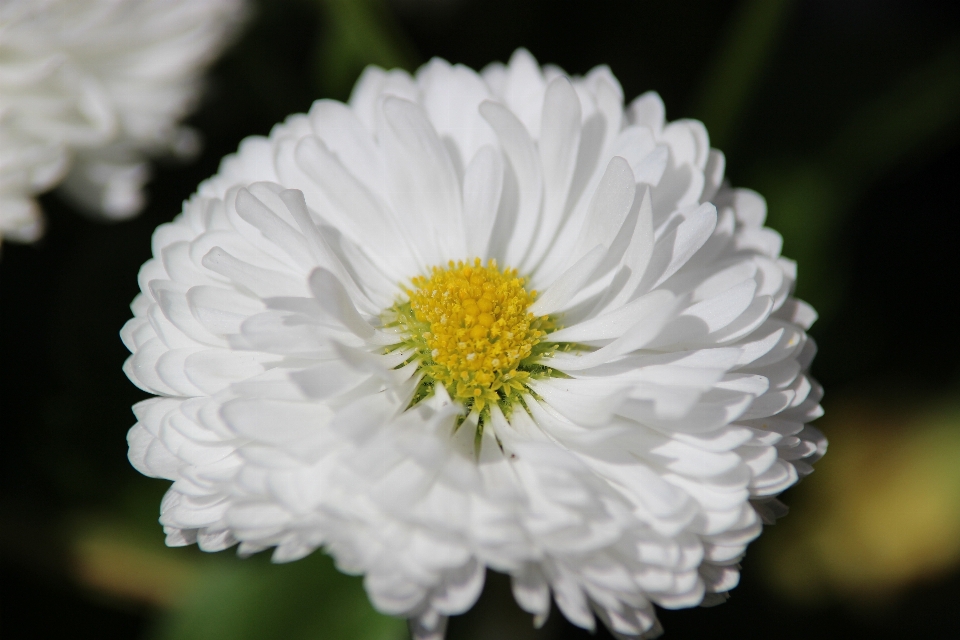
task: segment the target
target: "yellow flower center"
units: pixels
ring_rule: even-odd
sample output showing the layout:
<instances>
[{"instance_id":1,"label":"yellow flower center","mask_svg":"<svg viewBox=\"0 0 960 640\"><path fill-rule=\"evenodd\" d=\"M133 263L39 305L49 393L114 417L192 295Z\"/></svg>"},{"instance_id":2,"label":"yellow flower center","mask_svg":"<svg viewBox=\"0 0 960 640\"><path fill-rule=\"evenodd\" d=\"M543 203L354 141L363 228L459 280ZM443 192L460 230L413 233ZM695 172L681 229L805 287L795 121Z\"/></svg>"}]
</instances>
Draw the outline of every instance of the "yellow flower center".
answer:
<instances>
[{"instance_id":1,"label":"yellow flower center","mask_svg":"<svg viewBox=\"0 0 960 640\"><path fill-rule=\"evenodd\" d=\"M410 341L418 348L425 382L442 384L453 398L464 403L468 410L482 411L489 404L512 400L512 396L523 389L532 367L524 366L524 361L539 351L535 349L554 325L548 316L536 317L527 310L534 300L537 292L525 290L525 281L512 269L500 270L494 259L483 265L478 257L472 264L452 261L445 268L433 267L429 277L419 276L412 280L413 289L407 289L409 302L395 305L396 323L403 325L411 334Z\"/></svg>"}]
</instances>

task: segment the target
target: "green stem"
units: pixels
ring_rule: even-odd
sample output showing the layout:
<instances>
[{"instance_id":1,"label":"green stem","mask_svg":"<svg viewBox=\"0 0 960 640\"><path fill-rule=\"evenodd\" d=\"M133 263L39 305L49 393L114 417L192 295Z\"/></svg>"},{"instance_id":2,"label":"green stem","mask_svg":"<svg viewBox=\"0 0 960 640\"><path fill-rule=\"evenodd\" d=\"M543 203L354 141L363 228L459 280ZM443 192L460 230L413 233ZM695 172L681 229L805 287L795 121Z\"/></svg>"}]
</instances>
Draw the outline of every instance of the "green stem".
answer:
<instances>
[{"instance_id":1,"label":"green stem","mask_svg":"<svg viewBox=\"0 0 960 640\"><path fill-rule=\"evenodd\" d=\"M340 99L345 99L359 74L367 65L374 64L388 69L397 68L413 70L419 62L419 58L410 42L394 20L384 0L312 0L322 7L325 27L315 54L315 74L325 95Z\"/></svg>"},{"instance_id":2,"label":"green stem","mask_svg":"<svg viewBox=\"0 0 960 640\"><path fill-rule=\"evenodd\" d=\"M745 0L734 18L723 40L719 53L710 67L700 94L694 113L704 121L710 133L712 146L725 149L730 143L738 121L763 71L771 50L789 12L793 0Z\"/></svg>"}]
</instances>

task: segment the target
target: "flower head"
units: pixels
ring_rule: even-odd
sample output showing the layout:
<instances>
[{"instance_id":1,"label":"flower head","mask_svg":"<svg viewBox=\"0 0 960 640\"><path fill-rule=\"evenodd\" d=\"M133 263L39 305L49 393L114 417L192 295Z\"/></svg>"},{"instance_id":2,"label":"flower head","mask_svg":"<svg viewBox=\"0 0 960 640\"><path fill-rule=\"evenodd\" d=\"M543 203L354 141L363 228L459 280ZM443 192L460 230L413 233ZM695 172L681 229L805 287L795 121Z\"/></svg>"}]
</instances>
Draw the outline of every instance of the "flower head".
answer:
<instances>
[{"instance_id":1,"label":"flower head","mask_svg":"<svg viewBox=\"0 0 960 640\"><path fill-rule=\"evenodd\" d=\"M201 72L217 55L242 18L245 0L12 0L0 6L0 236L19 241L33 241L43 233L42 217L34 196L62 183L66 194L91 213L116 220L136 214L144 204L141 189L150 173L144 157L160 153L190 154L197 146L196 133L177 124L193 107L199 93Z\"/></svg>"},{"instance_id":2,"label":"flower head","mask_svg":"<svg viewBox=\"0 0 960 640\"><path fill-rule=\"evenodd\" d=\"M409 617L416 638L441 637L446 617L467 610L480 594L487 568L510 574L517 603L542 623L553 599L569 621L590 629L598 616L615 634L631 638L657 631L653 604L674 608L716 601L738 581L738 563L748 544L780 509L774 497L807 472L826 444L807 423L820 415L820 389L805 373L815 350L805 331L816 314L790 295L796 266L779 255L781 237L763 226L766 204L756 193L722 185L723 161L698 121L665 122L660 97L646 93L624 108L620 85L604 66L575 79L519 50L507 65L491 65L480 74L436 59L415 74L368 68L347 105L323 99L263 137L247 138L173 221L158 228L122 338L133 354L124 369L133 382L157 397L136 405L137 424L129 431L130 459L140 472L174 481L161 507L168 543L217 550L238 543L242 555L273 547L275 561L292 561L323 547L346 572L364 574L367 593L380 611Z\"/></svg>"}]
</instances>

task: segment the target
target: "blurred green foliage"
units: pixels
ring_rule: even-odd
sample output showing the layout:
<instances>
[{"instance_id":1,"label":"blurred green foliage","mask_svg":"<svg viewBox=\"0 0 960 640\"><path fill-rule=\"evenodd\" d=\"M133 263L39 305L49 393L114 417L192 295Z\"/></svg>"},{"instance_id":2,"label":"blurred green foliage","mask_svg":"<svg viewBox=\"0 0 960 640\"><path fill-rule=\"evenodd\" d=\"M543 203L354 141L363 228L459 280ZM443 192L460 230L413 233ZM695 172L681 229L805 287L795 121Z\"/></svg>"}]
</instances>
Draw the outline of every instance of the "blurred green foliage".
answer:
<instances>
[{"instance_id":1,"label":"blurred green foliage","mask_svg":"<svg viewBox=\"0 0 960 640\"><path fill-rule=\"evenodd\" d=\"M746 169L746 184L763 194L768 203L768 223L784 236L784 253L802 265L797 294L814 305L821 317L833 314L847 284L834 259L842 252L837 240L845 218L874 181L906 159L935 153L956 137L960 113L960 40L954 40L924 65L907 74L884 93L858 106L836 128L830 137L802 157L772 162L767 157ZM758 90L779 42L777 36L787 23L795 3L791 0L745 0L738 8L725 31L717 53L704 78L692 115L706 123L713 146L724 150L740 131L752 95Z\"/></svg>"},{"instance_id":2,"label":"blurred green foliage","mask_svg":"<svg viewBox=\"0 0 960 640\"><path fill-rule=\"evenodd\" d=\"M848 398L834 407L821 423L831 431L830 453L818 466L816 478L793 504L792 518L787 526L770 530L761 548L768 579L797 600L820 603L837 598L862 605L886 601L906 586L941 577L955 569L960 557L960 401L928 398L908 406L868 397Z\"/></svg>"},{"instance_id":3,"label":"blurred green foliage","mask_svg":"<svg viewBox=\"0 0 960 640\"><path fill-rule=\"evenodd\" d=\"M957 136L956 126L960 118L960 40L949 45L929 63L897 82L888 92L861 106L839 126L832 139L807 157L790 163L759 166L752 174L751 184L768 200L769 224L784 236L784 253L797 261L802 270L797 293L816 307L822 318L834 314L846 284L844 274L837 269L836 256L842 253L838 237L846 217L873 182L905 160L935 153Z\"/></svg>"},{"instance_id":4,"label":"blurred green foliage","mask_svg":"<svg viewBox=\"0 0 960 640\"><path fill-rule=\"evenodd\" d=\"M374 64L387 69L400 68L412 71L418 64L418 56L398 25L393 19L385 0L309 0L321 6L325 27L314 56L315 74L322 95L343 100L347 98L355 80L367 65Z\"/></svg>"},{"instance_id":5,"label":"blurred green foliage","mask_svg":"<svg viewBox=\"0 0 960 640\"><path fill-rule=\"evenodd\" d=\"M315 553L302 560L282 565L271 564L266 558L258 557L243 561L206 563L198 578L183 595L181 603L171 611L151 637L160 640L208 640L215 638L238 640L258 640L272 638L291 640L399 640L406 637L406 624L401 620L379 614L372 610L359 578L347 576L336 570L328 555Z\"/></svg>"},{"instance_id":6,"label":"blurred green foliage","mask_svg":"<svg viewBox=\"0 0 960 640\"><path fill-rule=\"evenodd\" d=\"M139 601L165 610L147 640L208 640L215 637L233 640L263 640L275 638L295 640L398 640L407 636L405 621L377 613L372 607L363 588L361 578L340 573L329 556L318 552L296 562L272 564L269 551L242 559L231 550L223 553L204 553L194 546L176 549L164 548L155 510L168 483L144 478L129 485L110 511L80 515L71 526L73 569L81 581L115 598Z\"/></svg>"},{"instance_id":7,"label":"blurred green foliage","mask_svg":"<svg viewBox=\"0 0 960 640\"><path fill-rule=\"evenodd\" d=\"M763 72L769 65L769 53L776 43L778 34L783 27L794 4L793 0L747 0L741 4L724 35L720 51L709 66L695 106L695 114L707 126L713 147L723 149L735 133L746 104L752 92L756 91Z\"/></svg>"}]
</instances>

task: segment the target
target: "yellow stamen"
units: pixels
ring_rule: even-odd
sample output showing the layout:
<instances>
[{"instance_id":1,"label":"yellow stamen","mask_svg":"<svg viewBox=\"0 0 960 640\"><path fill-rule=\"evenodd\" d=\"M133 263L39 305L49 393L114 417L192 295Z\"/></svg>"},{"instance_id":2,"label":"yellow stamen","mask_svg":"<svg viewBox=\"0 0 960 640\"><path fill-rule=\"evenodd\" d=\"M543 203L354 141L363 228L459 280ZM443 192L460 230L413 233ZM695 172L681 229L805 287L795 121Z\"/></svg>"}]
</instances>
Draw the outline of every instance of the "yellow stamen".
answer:
<instances>
[{"instance_id":1,"label":"yellow stamen","mask_svg":"<svg viewBox=\"0 0 960 640\"><path fill-rule=\"evenodd\" d=\"M434 267L428 277L418 276L412 280L413 288L407 290L416 327L407 327L419 334L412 339L422 342L423 369L426 377L444 386L452 396L478 410L520 390L530 374L517 368L554 325L548 316L536 317L527 310L537 294L524 288L525 281L512 269L500 270L493 259L484 266L479 258L470 263L451 261L446 268Z\"/></svg>"}]
</instances>

